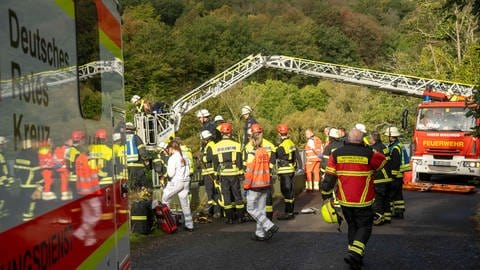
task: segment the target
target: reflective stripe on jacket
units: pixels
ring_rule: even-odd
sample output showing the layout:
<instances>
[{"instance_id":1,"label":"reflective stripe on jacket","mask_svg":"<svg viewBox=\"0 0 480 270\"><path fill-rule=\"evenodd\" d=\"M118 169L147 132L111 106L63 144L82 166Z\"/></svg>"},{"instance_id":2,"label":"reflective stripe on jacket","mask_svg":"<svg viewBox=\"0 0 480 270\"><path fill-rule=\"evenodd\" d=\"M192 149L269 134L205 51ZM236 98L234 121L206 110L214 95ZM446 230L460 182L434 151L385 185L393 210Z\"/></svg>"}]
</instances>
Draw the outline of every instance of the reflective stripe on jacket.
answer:
<instances>
[{"instance_id":1,"label":"reflective stripe on jacket","mask_svg":"<svg viewBox=\"0 0 480 270\"><path fill-rule=\"evenodd\" d=\"M306 144L305 145L305 150L306 162L320 162L321 160L322 159L318 156L323 153L323 145L321 140L316 136L312 137L314 138L309 138ZM307 143L311 140L313 140L314 147L313 148Z\"/></svg>"},{"instance_id":2,"label":"reflective stripe on jacket","mask_svg":"<svg viewBox=\"0 0 480 270\"><path fill-rule=\"evenodd\" d=\"M98 176L96 173L95 169L91 168L88 161L88 155L82 152L77 158L75 162L76 171L77 179L76 184L77 192L82 195L95 194L99 194L100 192Z\"/></svg>"},{"instance_id":3,"label":"reflective stripe on jacket","mask_svg":"<svg viewBox=\"0 0 480 270\"><path fill-rule=\"evenodd\" d=\"M277 148L276 152L277 164L278 167L277 172L279 174L286 174L295 172L295 161L296 147L293 141L292 140L287 138L283 140Z\"/></svg>"},{"instance_id":4,"label":"reflective stripe on jacket","mask_svg":"<svg viewBox=\"0 0 480 270\"><path fill-rule=\"evenodd\" d=\"M212 153L214 157L214 168L217 173L224 176L228 176L239 175L243 173L242 167L241 146L239 143L234 141L230 139L223 139L214 145Z\"/></svg>"}]
</instances>

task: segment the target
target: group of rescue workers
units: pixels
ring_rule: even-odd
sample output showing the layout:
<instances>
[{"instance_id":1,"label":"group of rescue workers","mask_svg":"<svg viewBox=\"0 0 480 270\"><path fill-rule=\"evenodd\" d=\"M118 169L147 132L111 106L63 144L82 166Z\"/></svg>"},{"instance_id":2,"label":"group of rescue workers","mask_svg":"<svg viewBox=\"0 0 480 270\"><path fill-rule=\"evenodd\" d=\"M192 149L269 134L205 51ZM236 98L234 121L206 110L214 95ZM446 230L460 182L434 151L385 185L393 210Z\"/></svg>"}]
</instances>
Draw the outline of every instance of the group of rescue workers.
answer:
<instances>
[{"instance_id":1,"label":"group of rescue workers","mask_svg":"<svg viewBox=\"0 0 480 270\"><path fill-rule=\"evenodd\" d=\"M315 135L312 129L305 129L306 140L303 157L294 142L290 139L288 126L280 123L276 128L279 139L277 145L264 138L262 126L255 120L251 106L243 106L240 111L245 121L241 143L232 139L232 124L218 115L212 120L209 111L205 109L198 110L196 115L203 126L200 133L201 145L201 176L207 195L207 202L204 212L214 218L224 217L225 224L241 223L253 219L258 223L252 239L259 241L269 240L280 228L273 223L272 179L279 178L284 202L284 212L277 216L277 220L290 220L295 218L295 195L294 176L305 173L305 192L320 192L323 200L322 215L325 221L332 223L345 219L348 225L348 253L345 259L352 269L361 269L366 244L371 234L373 225L389 224L393 218L404 218L405 204L402 193L403 173L409 170L409 158L404 146L398 141L401 134L397 127L388 127L383 134L388 137L388 145L383 144L380 133L376 130L368 134L364 124L356 124L347 135L345 129L329 127L324 129L325 141ZM154 168L166 179L173 176L163 168L170 167L168 155L170 146L163 143L159 143L160 155L154 162ZM187 193L189 188L185 188L181 199L182 209L189 208ZM193 162L191 151L184 145L180 152L188 158L190 167ZM193 223L190 223L189 231L193 230ZM189 210L187 219L191 220L191 214ZM244 192L242 196L242 180Z\"/></svg>"}]
</instances>

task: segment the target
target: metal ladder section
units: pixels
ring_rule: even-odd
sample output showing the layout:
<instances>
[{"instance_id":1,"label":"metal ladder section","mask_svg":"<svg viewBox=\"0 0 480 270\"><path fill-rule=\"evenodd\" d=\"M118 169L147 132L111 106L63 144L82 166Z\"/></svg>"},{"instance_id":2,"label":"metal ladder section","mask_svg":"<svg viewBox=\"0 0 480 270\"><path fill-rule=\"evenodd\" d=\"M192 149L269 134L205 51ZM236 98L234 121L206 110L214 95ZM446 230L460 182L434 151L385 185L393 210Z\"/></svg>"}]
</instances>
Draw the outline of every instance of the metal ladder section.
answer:
<instances>
[{"instance_id":1,"label":"metal ladder section","mask_svg":"<svg viewBox=\"0 0 480 270\"><path fill-rule=\"evenodd\" d=\"M248 77L263 67L279 69L308 76L329 79L340 82L359 85L373 88L397 94L422 97L424 92L428 88L434 91L442 93L448 96L454 95L471 96L474 86L466 84L417 77L372 70L303 59L280 55L266 56L258 55L250 55L221 73L186 94L174 102L169 113L169 123L173 123L173 132L179 129L182 117L194 108L210 98L215 97L233 86L240 81ZM161 134L165 132L165 127L162 127L156 133ZM166 127L171 129L171 125Z\"/></svg>"}]
</instances>

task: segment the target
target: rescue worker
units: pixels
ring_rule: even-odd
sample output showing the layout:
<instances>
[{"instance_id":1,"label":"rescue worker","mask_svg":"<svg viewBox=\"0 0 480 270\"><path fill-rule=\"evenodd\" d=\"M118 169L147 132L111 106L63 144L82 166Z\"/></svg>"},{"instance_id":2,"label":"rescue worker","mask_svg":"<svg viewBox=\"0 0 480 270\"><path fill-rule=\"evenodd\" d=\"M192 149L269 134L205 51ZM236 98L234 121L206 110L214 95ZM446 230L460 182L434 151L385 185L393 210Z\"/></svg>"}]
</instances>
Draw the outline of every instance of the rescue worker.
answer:
<instances>
[{"instance_id":1,"label":"rescue worker","mask_svg":"<svg viewBox=\"0 0 480 270\"><path fill-rule=\"evenodd\" d=\"M225 122L224 118L220 115L216 115L214 118L214 122L217 128L217 130L219 129L219 125Z\"/></svg>"},{"instance_id":2,"label":"rescue worker","mask_svg":"<svg viewBox=\"0 0 480 270\"><path fill-rule=\"evenodd\" d=\"M212 215L216 218L219 218L221 214L221 211L218 204L218 197L221 194L217 194L217 190L215 187L215 182L217 181L215 171L213 167L213 147L215 146L215 142L213 141L212 134L207 130L203 130L200 135L201 141L201 174L207 196L207 204L205 209L208 214Z\"/></svg>"},{"instance_id":3,"label":"rescue worker","mask_svg":"<svg viewBox=\"0 0 480 270\"><path fill-rule=\"evenodd\" d=\"M385 132L384 135L389 137L389 143L388 147L390 155L390 162L389 166L390 172L392 179L390 197L392 212L392 217L404 219L405 203L403 196L403 172L410 170L409 158L405 148L398 138L401 134L397 127L388 127Z\"/></svg>"},{"instance_id":4,"label":"rescue worker","mask_svg":"<svg viewBox=\"0 0 480 270\"><path fill-rule=\"evenodd\" d=\"M323 148L324 148L328 145L329 141L329 137L328 137L330 129L332 128L330 127L328 127L328 126L324 128L324 133L325 139L323 144Z\"/></svg>"},{"instance_id":5,"label":"rescue worker","mask_svg":"<svg viewBox=\"0 0 480 270\"><path fill-rule=\"evenodd\" d=\"M107 141L107 130L102 128L95 131L94 140L94 144L90 145L89 150L89 161L91 167L97 170L97 173L100 180L100 186L108 185L113 183L113 179L111 174L112 150L106 143Z\"/></svg>"},{"instance_id":6,"label":"rescue worker","mask_svg":"<svg viewBox=\"0 0 480 270\"><path fill-rule=\"evenodd\" d=\"M144 99L137 95L133 95L131 99L131 103L135 105L135 113L140 114L142 113L149 114L152 112L152 104Z\"/></svg>"},{"instance_id":7,"label":"rescue worker","mask_svg":"<svg viewBox=\"0 0 480 270\"><path fill-rule=\"evenodd\" d=\"M7 224L7 221L3 221L2 218L8 217L9 213L8 207L11 202L10 200L11 198L10 194L8 190L11 186L13 184L14 180L10 172L8 167L7 162L3 153L3 150L7 143L7 139L0 135L0 231L5 227L1 225Z\"/></svg>"},{"instance_id":8,"label":"rescue worker","mask_svg":"<svg viewBox=\"0 0 480 270\"><path fill-rule=\"evenodd\" d=\"M228 224L233 224L235 220L240 223L243 222L244 214L244 205L240 185L240 177L243 173L242 166L242 157L241 146L238 142L231 140L232 127L231 123L222 123L220 130L222 138L212 149L214 169L218 176L218 179L220 183L226 218L225 222ZM235 203L235 210L234 208L233 203Z\"/></svg>"},{"instance_id":9,"label":"rescue worker","mask_svg":"<svg viewBox=\"0 0 480 270\"><path fill-rule=\"evenodd\" d=\"M82 223L73 233L74 236L83 242L84 246L93 246L97 241L95 231L95 227L101 219L102 213L102 206L100 198L101 193L98 176L97 175L97 169L93 167L89 163L89 155L87 147L80 143L76 146L79 153L75 161L75 168L77 177L76 186L77 193L84 198L80 202Z\"/></svg>"},{"instance_id":10,"label":"rescue worker","mask_svg":"<svg viewBox=\"0 0 480 270\"><path fill-rule=\"evenodd\" d=\"M247 143L249 142L248 131L251 128L252 124L258 123L257 122L253 115L253 110L250 106L246 105L241 108L241 113L245 121L244 127L243 130L243 137L241 143L242 148L244 148Z\"/></svg>"},{"instance_id":11,"label":"rescue worker","mask_svg":"<svg viewBox=\"0 0 480 270\"><path fill-rule=\"evenodd\" d=\"M128 175L126 156L126 144L122 141L122 137L121 133L117 132L112 135L113 144L112 151L113 155L112 159L113 159L117 167L117 173L116 177L119 179L126 179Z\"/></svg>"},{"instance_id":12,"label":"rescue worker","mask_svg":"<svg viewBox=\"0 0 480 270\"><path fill-rule=\"evenodd\" d=\"M389 174L389 168L388 170L390 160L389 149L382 143L380 133L375 131L370 134L370 146L373 150L383 154L386 158L387 162L385 166L380 170L375 172L373 176L374 178L374 187L376 195L373 205L374 216L373 223L375 225L380 225L391 222L391 216L390 201L389 197L392 180Z\"/></svg>"},{"instance_id":13,"label":"rescue worker","mask_svg":"<svg viewBox=\"0 0 480 270\"><path fill-rule=\"evenodd\" d=\"M133 123L127 121L126 126L126 146L127 164L130 186L136 189L140 189L143 187L151 188L152 183L148 181L145 172L145 166L149 166L149 162L147 153L146 148L142 140L138 135L134 133L135 129Z\"/></svg>"},{"instance_id":14,"label":"rescue worker","mask_svg":"<svg viewBox=\"0 0 480 270\"><path fill-rule=\"evenodd\" d=\"M277 174L280 179L280 185L282 194L284 198L285 209L283 214L278 217L279 220L289 220L294 218L294 197L295 193L294 186L294 175L296 170L297 158L297 150L295 144L289 137L289 130L287 125L283 124L279 124L276 129L280 138L281 142L276 148L276 154L275 152L277 170Z\"/></svg>"},{"instance_id":15,"label":"rescue worker","mask_svg":"<svg viewBox=\"0 0 480 270\"><path fill-rule=\"evenodd\" d=\"M247 210L250 215L257 223L255 232L252 239L258 241L263 241L268 240L278 231L279 227L272 222L271 219L266 216L265 207L268 192L271 190L270 171L270 156L267 151L267 150L262 147L263 140L261 132L252 132L250 143L254 148L247 154L246 169L244 187L247 199ZM255 127L252 124L252 129Z\"/></svg>"},{"instance_id":16,"label":"rescue worker","mask_svg":"<svg viewBox=\"0 0 480 270\"><path fill-rule=\"evenodd\" d=\"M373 218L372 206L375 195L372 177L373 172L381 169L386 164L386 159L384 155L365 146L362 142L363 133L359 130L354 128L348 133L348 141L343 147L339 148L332 153L329 158L324 179L322 182L322 197L325 203L330 203L335 187L337 188L336 193L336 198L341 206L343 215L348 225L348 253L344 260L353 269L361 269L366 245L371 235Z\"/></svg>"},{"instance_id":17,"label":"rescue worker","mask_svg":"<svg viewBox=\"0 0 480 270\"><path fill-rule=\"evenodd\" d=\"M173 196L178 194L179 199L184 217L185 224L185 229L190 232L194 230L193 223L193 219L191 213L189 198L190 174L189 175L190 168L189 159L185 157L181 150L180 143L175 140L171 140L167 146L167 150L170 155L167 166L167 173L169 177L168 183L164 190L162 198L162 203L163 203L170 207L170 201Z\"/></svg>"},{"instance_id":18,"label":"rescue worker","mask_svg":"<svg viewBox=\"0 0 480 270\"><path fill-rule=\"evenodd\" d=\"M202 131L205 130L209 130L212 135L214 142L218 142L221 138L221 134L220 133L218 129L217 131L217 126L214 122L210 120L210 114L208 110L206 109L202 109L198 111L197 111L196 115L199 120L202 124Z\"/></svg>"},{"instance_id":19,"label":"rescue worker","mask_svg":"<svg viewBox=\"0 0 480 270\"><path fill-rule=\"evenodd\" d=\"M39 141L39 146L38 155L39 165L44 182L43 186L42 197L43 200L53 200L57 199L56 194L50 189L54 181L53 178L53 170L55 165L53 157L51 141L49 140L45 140L40 142Z\"/></svg>"},{"instance_id":20,"label":"rescue worker","mask_svg":"<svg viewBox=\"0 0 480 270\"><path fill-rule=\"evenodd\" d=\"M65 159L67 164L67 168L69 172L69 190L75 190L77 176L76 175L75 165L75 161L77 157L80 153L78 147L84 139L84 132L80 130L74 130L71 134L71 138L64 143L66 148L65 153ZM72 198L77 195L72 193Z\"/></svg>"},{"instance_id":21,"label":"rescue worker","mask_svg":"<svg viewBox=\"0 0 480 270\"><path fill-rule=\"evenodd\" d=\"M305 158L306 156L305 164L305 168L306 180L305 187L307 191L319 191L320 179L320 171L321 159L323 155L323 144L321 139L315 136L312 129L308 128L305 132L305 136L307 141L305 145Z\"/></svg>"},{"instance_id":22,"label":"rescue worker","mask_svg":"<svg viewBox=\"0 0 480 270\"><path fill-rule=\"evenodd\" d=\"M275 167L276 158L275 155L276 148L275 145L263 137L263 129L258 123L254 123L246 134L251 133L251 136L256 133L262 134L262 143L261 141L262 148L266 150L269 156L270 164L269 166L271 174L276 174ZM273 220L273 192L271 188L267 191L266 206L266 214L269 219ZM250 142L245 146L244 153L243 162L244 167L246 167L247 159L249 154L254 156L254 146L251 139Z\"/></svg>"},{"instance_id":23,"label":"rescue worker","mask_svg":"<svg viewBox=\"0 0 480 270\"><path fill-rule=\"evenodd\" d=\"M363 133L363 138L362 140L366 146L370 145L370 140L367 134L366 126L364 124L358 123L355 126L355 128L359 130Z\"/></svg>"},{"instance_id":24,"label":"rescue worker","mask_svg":"<svg viewBox=\"0 0 480 270\"><path fill-rule=\"evenodd\" d=\"M15 160L14 167L14 172L15 176L20 182L21 191L19 197L24 199L20 200L22 215L20 219L24 221L28 221L32 219L36 211L36 201L40 199L42 190L41 182L42 178L38 158L38 150L34 146L32 140L28 139L24 139L23 142L22 149L18 154Z\"/></svg>"},{"instance_id":25,"label":"rescue worker","mask_svg":"<svg viewBox=\"0 0 480 270\"><path fill-rule=\"evenodd\" d=\"M153 164L153 168L157 174L160 181L161 186L165 186L166 185L165 181L167 178L167 168L168 160L167 143L163 142L159 142L157 146L158 152L158 153L156 157L152 162Z\"/></svg>"},{"instance_id":26,"label":"rescue worker","mask_svg":"<svg viewBox=\"0 0 480 270\"><path fill-rule=\"evenodd\" d=\"M323 176L325 173L326 168L330 155L337 149L343 146L344 145L344 141L342 140L338 131L336 128L331 128L329 131L329 143L324 149L321 165L321 172Z\"/></svg>"}]
</instances>

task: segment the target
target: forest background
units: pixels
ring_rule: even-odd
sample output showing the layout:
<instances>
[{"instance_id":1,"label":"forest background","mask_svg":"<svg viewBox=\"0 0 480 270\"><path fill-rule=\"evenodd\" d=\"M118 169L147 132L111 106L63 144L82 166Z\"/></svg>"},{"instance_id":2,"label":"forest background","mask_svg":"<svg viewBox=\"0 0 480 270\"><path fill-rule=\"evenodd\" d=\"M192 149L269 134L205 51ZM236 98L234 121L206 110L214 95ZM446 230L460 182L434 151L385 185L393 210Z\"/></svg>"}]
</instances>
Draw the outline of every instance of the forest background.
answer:
<instances>
[{"instance_id":1,"label":"forest background","mask_svg":"<svg viewBox=\"0 0 480 270\"><path fill-rule=\"evenodd\" d=\"M151 101L160 101L171 104L180 97L249 55L260 53L264 55L282 55L395 73L478 85L480 81L480 27L479 20L480 0L241 0L121 0L122 10L126 100L135 94ZM304 144L303 131L312 127L323 140L323 128L327 126L350 128L356 123L364 123L369 131L382 131L389 126L401 126L402 110L409 109L409 127L403 131L406 143L411 135L415 108L422 99L397 95L372 89L278 71L263 69L219 96L205 102L184 116L178 135L194 150L198 150L201 125L195 117L195 111L206 107L213 116L220 115L233 124L235 137L241 137L243 124L239 109L244 105L250 105L254 110L254 116L264 129L265 137L272 141L276 140L275 126L281 122L289 125L293 141Z\"/></svg>"}]
</instances>

